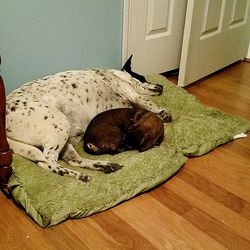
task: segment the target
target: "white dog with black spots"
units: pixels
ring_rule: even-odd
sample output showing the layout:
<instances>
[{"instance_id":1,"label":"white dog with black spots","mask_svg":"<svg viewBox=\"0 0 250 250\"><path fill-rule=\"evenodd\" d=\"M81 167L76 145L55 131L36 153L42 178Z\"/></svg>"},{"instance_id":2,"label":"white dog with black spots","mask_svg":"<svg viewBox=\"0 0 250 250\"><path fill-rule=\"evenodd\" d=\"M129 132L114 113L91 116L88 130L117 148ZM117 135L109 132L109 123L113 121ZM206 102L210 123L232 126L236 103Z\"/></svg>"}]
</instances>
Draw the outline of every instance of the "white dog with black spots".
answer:
<instances>
[{"instance_id":1,"label":"white dog with black spots","mask_svg":"<svg viewBox=\"0 0 250 250\"><path fill-rule=\"evenodd\" d=\"M63 72L30 82L20 87L7 96L6 125L6 130L9 144L13 152L35 162L41 167L54 173L65 176L71 176L82 181L88 181L90 177L79 172L65 168L58 163L59 156L71 165L96 170L100 170L106 173L111 173L121 168L121 165L107 161L91 160L80 157L72 145L82 139L85 130L91 119L99 113L112 108L139 107L149 110L157 114L166 122L171 121L171 116L168 111L152 102L148 97L154 95L160 95L162 92L162 85L147 83L142 83L126 72L115 70L87 69L88 70L71 71Z\"/></svg>"}]
</instances>

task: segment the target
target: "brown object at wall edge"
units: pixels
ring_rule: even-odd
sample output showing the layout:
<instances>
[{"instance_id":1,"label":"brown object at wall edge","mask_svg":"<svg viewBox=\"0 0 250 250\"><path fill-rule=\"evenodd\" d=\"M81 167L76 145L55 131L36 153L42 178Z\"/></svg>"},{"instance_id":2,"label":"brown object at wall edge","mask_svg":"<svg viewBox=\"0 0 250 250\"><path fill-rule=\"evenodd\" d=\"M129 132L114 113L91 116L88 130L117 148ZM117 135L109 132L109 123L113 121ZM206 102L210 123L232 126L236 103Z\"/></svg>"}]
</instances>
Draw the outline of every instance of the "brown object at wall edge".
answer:
<instances>
[{"instance_id":1,"label":"brown object at wall edge","mask_svg":"<svg viewBox=\"0 0 250 250\"><path fill-rule=\"evenodd\" d=\"M4 193L4 189L8 188L7 187L9 178L12 172L12 168L10 166L12 159L12 153L10 149L7 141L5 127L6 107L6 98L4 84L4 83L2 78L0 74L0 188ZM0 58L0 65L1 63L1 56Z\"/></svg>"}]
</instances>

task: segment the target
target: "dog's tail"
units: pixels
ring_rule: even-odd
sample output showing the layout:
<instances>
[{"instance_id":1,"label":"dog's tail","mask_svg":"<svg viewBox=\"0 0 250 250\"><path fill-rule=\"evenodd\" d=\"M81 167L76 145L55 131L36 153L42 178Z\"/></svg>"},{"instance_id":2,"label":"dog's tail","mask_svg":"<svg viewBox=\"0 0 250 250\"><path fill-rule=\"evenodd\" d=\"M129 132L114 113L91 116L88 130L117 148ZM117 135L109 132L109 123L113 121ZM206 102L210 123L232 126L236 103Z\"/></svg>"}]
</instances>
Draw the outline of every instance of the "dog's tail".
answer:
<instances>
[{"instance_id":1,"label":"dog's tail","mask_svg":"<svg viewBox=\"0 0 250 250\"><path fill-rule=\"evenodd\" d=\"M137 79L141 82L143 83L146 82L146 78L144 76L132 71L131 66L132 59L133 55L131 55L125 63L123 67L122 66L122 71L126 71L128 73L133 77Z\"/></svg>"},{"instance_id":2,"label":"dog's tail","mask_svg":"<svg viewBox=\"0 0 250 250\"><path fill-rule=\"evenodd\" d=\"M8 144L9 142L10 147L13 151L13 152L26 158L34 162L46 162L46 160L43 154L39 149L34 146L30 145L17 141L7 138Z\"/></svg>"}]
</instances>

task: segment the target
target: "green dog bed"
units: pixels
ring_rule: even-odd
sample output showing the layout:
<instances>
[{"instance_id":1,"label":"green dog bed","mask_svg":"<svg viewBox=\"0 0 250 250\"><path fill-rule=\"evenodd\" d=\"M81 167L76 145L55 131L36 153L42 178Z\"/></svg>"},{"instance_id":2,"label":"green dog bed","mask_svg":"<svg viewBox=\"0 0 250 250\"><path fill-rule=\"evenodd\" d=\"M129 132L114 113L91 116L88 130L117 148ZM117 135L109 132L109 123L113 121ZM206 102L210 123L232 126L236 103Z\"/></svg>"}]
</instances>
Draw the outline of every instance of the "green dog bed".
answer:
<instances>
[{"instance_id":1,"label":"green dog bed","mask_svg":"<svg viewBox=\"0 0 250 250\"><path fill-rule=\"evenodd\" d=\"M107 155L97 156L92 156L83 152L82 144L76 145L78 152L84 157L92 159L103 159L119 163L126 166L120 170L111 174L105 174L101 172L71 167L61 160L61 164L68 167L85 173L93 178L87 183L83 183L72 178L60 176L49 172L38 167L34 163L14 154L12 166L14 170L9 182L9 186L12 191L12 196L41 227L49 227L57 224L69 218L81 218L110 208L123 201L131 198L164 182L178 171L185 163L189 156L200 156L210 151L216 147L233 139L235 135L246 132L250 129L250 122L237 117L225 114L218 110L213 108L206 108L194 97L181 88L171 83L161 76L157 75L152 75L148 77L150 82L159 83L164 86L164 93L159 97L152 97L154 102L168 109L171 113L173 117L173 121L165 125L165 137L163 143L159 146L142 153L135 151L124 152L114 156Z\"/></svg>"}]
</instances>

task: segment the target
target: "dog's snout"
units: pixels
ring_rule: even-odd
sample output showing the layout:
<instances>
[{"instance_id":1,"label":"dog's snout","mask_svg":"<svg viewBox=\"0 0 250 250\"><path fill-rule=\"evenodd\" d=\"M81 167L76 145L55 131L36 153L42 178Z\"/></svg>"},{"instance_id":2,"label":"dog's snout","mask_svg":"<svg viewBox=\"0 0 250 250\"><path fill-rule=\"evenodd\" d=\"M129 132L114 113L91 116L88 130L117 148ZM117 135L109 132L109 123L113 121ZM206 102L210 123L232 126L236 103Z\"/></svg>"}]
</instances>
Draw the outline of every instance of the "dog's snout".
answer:
<instances>
[{"instance_id":1,"label":"dog's snout","mask_svg":"<svg viewBox=\"0 0 250 250\"><path fill-rule=\"evenodd\" d=\"M163 91L163 86L159 84L156 84L155 91L160 93L160 95Z\"/></svg>"}]
</instances>

